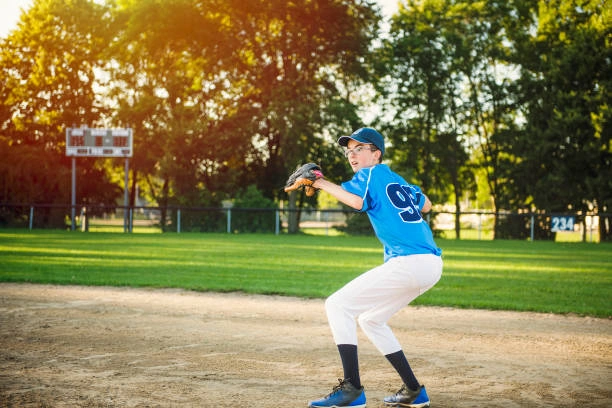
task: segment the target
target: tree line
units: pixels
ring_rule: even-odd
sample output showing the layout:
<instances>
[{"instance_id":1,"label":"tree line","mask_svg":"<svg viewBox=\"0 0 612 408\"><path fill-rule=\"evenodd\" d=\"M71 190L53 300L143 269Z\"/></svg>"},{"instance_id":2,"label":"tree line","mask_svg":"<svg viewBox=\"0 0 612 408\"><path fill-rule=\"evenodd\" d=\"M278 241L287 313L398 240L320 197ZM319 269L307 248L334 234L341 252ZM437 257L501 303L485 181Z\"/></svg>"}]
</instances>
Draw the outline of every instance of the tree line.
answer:
<instances>
[{"instance_id":1,"label":"tree line","mask_svg":"<svg viewBox=\"0 0 612 408\"><path fill-rule=\"evenodd\" d=\"M133 206L137 195L163 208L171 206L220 206L223 200L251 197L261 205L287 202L290 207L314 206L317 201L299 194L288 196L281 190L287 175L301 162L320 162L327 177L337 182L350 177L350 171L334 142L337 137L365 125L375 127L388 138L386 160L406 179L422 186L435 203L451 203L459 214L467 199L480 208L526 212L568 212L609 214L600 219L600 240L611 240L612 165L611 156L612 13L603 0L403 0L393 17L385 20L374 0L72 0L35 0L21 16L18 27L0 41L0 175L0 203L70 204L71 159L65 156L65 128L74 126L129 127L134 130L134 155L130 160L129 197ZM122 199L123 162L117 159L78 158L78 205L106 207ZM502 217L495 224L496 238L524 237L529 225L511 225ZM0 219L6 225L19 215L4 209ZM63 227L66 214L56 214L48 222Z\"/></svg>"}]
</instances>

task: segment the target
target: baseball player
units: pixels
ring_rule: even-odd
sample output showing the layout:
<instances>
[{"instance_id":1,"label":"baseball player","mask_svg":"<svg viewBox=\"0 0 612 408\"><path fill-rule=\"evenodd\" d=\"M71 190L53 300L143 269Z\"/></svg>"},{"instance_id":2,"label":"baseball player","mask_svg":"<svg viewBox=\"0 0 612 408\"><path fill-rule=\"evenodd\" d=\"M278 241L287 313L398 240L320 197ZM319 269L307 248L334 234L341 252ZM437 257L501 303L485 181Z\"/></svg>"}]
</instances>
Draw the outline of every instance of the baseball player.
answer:
<instances>
[{"instance_id":1,"label":"baseball player","mask_svg":"<svg viewBox=\"0 0 612 408\"><path fill-rule=\"evenodd\" d=\"M328 396L309 402L309 408L324 407L366 407L366 397L360 378L358 358L357 321L369 339L386 358L398 373L403 383L398 392L383 399L386 405L400 407L429 407L430 401L425 388L416 378L398 341L387 323L394 314L437 283L442 273L441 249L436 246L431 230L421 215L431 210L431 203L419 187L409 184L386 165L381 163L385 149L383 135L371 128L361 128L349 136L341 136L337 143L345 148L345 154L354 173L353 179L338 185L325 179L319 166L311 163L303 166L290 176L285 190L290 191L303 187L310 196L318 189L325 191L355 210L367 213L377 237L384 246L384 263L362 274L331 295L325 302L326 313L333 337L338 349L343 369L343 377Z\"/></svg>"}]
</instances>

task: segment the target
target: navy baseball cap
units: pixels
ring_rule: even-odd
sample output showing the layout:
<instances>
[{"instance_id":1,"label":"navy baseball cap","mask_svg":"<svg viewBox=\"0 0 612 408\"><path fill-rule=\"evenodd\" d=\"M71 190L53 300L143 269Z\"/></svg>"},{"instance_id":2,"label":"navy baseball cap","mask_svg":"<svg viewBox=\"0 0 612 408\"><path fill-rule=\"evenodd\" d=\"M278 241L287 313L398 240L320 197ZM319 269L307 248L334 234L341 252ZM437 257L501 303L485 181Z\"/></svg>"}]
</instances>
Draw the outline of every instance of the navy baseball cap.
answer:
<instances>
[{"instance_id":1,"label":"navy baseball cap","mask_svg":"<svg viewBox=\"0 0 612 408\"><path fill-rule=\"evenodd\" d=\"M346 147L351 139L356 141L360 143L372 144L384 154L385 149L383 136L377 131L374 129L365 127L359 129L354 132L349 136L341 136L337 141L340 146Z\"/></svg>"}]
</instances>

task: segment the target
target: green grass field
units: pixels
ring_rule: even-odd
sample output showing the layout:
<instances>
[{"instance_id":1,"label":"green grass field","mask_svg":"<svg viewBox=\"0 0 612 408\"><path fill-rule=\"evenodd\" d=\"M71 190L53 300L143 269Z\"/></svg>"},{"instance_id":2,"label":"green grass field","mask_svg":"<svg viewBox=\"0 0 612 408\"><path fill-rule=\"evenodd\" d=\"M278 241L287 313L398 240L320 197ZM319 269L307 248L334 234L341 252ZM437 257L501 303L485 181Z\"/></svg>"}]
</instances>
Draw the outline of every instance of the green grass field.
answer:
<instances>
[{"instance_id":1,"label":"green grass field","mask_svg":"<svg viewBox=\"0 0 612 408\"><path fill-rule=\"evenodd\" d=\"M179 288L202 291L261 293L304 297L323 298L360 273L382 262L382 247L374 237L324 236L318 235L283 235L171 233L163 234L83 233L79 232L2 230L0 234L0 281L63 284ZM414 304L485 309L570 313L608 318L612 317L612 246L608 244L505 241L441 240L437 242L442 249L445 265L442 279L435 287L417 300Z\"/></svg>"}]
</instances>

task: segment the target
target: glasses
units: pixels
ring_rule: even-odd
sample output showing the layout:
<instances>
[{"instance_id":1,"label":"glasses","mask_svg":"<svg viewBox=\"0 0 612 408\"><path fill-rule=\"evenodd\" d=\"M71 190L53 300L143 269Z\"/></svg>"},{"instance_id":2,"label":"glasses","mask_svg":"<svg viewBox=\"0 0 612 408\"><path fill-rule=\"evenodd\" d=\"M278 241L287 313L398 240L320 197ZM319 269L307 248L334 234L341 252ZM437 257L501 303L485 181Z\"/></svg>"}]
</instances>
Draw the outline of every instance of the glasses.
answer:
<instances>
[{"instance_id":1,"label":"glasses","mask_svg":"<svg viewBox=\"0 0 612 408\"><path fill-rule=\"evenodd\" d=\"M362 151L366 150L373 151L379 150L378 149L372 146L363 145L359 145L353 149L345 149L344 151L344 155L348 158L350 154L355 153L353 154L359 155Z\"/></svg>"}]
</instances>

